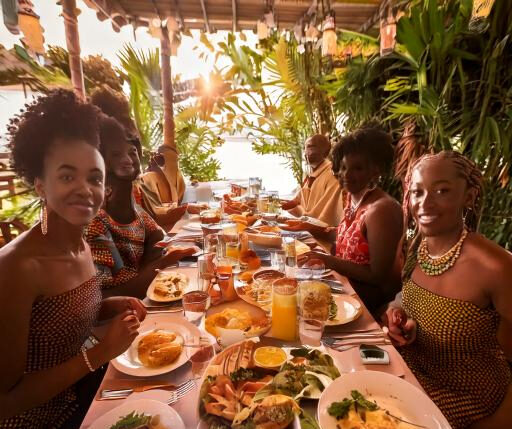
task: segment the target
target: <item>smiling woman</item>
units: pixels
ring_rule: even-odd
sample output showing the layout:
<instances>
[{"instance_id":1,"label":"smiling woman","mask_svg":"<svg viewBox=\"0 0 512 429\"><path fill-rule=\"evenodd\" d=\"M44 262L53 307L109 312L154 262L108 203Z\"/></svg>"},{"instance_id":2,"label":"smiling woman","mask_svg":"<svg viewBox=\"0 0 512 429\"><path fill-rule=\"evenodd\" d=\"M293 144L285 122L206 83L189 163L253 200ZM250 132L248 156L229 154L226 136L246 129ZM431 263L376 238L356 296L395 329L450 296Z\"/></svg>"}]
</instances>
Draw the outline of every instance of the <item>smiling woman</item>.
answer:
<instances>
[{"instance_id":1,"label":"smiling woman","mask_svg":"<svg viewBox=\"0 0 512 429\"><path fill-rule=\"evenodd\" d=\"M80 102L71 91L59 90L38 99L12 120L9 129L9 147L12 152L14 170L28 183L34 186L43 203L41 222L0 250L0 302L5 303L0 318L0 337L9 345L0 355L0 428L16 428L77 427L92 398L81 394L87 375L125 350L137 334L139 322L131 308L138 308L138 317L143 318L145 313L139 301L129 298L102 301L100 288L89 248L83 237L84 228L94 217L103 201L105 166L98 149L98 110L92 105ZM86 351L83 345L97 319L118 316L107 324L107 335L99 344Z\"/></svg>"}]
</instances>

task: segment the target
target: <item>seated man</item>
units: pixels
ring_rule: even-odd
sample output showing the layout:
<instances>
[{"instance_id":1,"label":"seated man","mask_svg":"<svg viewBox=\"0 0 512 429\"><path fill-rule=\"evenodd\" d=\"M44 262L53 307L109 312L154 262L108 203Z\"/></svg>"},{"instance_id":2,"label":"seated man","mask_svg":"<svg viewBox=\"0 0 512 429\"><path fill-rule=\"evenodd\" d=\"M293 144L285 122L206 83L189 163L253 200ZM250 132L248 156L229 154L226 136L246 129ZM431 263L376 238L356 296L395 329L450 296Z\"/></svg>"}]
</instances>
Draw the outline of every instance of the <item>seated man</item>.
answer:
<instances>
[{"instance_id":1,"label":"seated man","mask_svg":"<svg viewBox=\"0 0 512 429\"><path fill-rule=\"evenodd\" d=\"M86 238L90 246L94 261L101 276L102 287L104 296L124 295L129 296L144 297L148 286L155 276L157 269L162 269L177 262L181 258L195 252L194 248L180 249L163 255L161 249L154 245L164 237L163 231L148 214L133 199L133 180L139 175L140 163L136 146L126 137L123 126L113 118L103 114L100 123L100 151L104 158L106 170L106 186L104 206L86 229Z\"/></svg>"},{"instance_id":2,"label":"seated man","mask_svg":"<svg viewBox=\"0 0 512 429\"><path fill-rule=\"evenodd\" d=\"M305 158L310 168L310 172L304 181L301 189L293 200L283 202L282 208L288 211L295 216L301 216L306 215L320 220L326 223L330 226L334 226L338 225L343 213L342 195L341 197L342 188L332 172L332 164L327 158L331 149L331 145L327 137L317 134L307 139L305 143Z\"/></svg>"}]
</instances>

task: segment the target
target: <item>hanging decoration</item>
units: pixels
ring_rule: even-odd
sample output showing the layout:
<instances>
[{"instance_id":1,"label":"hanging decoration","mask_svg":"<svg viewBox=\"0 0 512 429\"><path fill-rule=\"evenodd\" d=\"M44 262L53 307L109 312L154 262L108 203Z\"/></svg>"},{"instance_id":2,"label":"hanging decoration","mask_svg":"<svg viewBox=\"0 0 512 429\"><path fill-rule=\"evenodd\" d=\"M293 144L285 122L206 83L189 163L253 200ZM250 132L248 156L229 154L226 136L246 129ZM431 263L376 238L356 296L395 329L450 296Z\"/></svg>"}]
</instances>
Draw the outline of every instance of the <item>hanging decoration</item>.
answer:
<instances>
[{"instance_id":1,"label":"hanging decoration","mask_svg":"<svg viewBox=\"0 0 512 429\"><path fill-rule=\"evenodd\" d=\"M259 20L257 23L257 35L259 40L262 40L268 38L269 34L269 29L265 21L263 20Z\"/></svg>"},{"instance_id":2,"label":"hanging decoration","mask_svg":"<svg viewBox=\"0 0 512 429\"><path fill-rule=\"evenodd\" d=\"M485 22L491 11L495 0L474 0L471 18L469 24L469 28L473 31L483 31L485 28Z\"/></svg>"},{"instance_id":3,"label":"hanging decoration","mask_svg":"<svg viewBox=\"0 0 512 429\"><path fill-rule=\"evenodd\" d=\"M162 21L158 18L154 18L149 21L148 28L148 33L153 37L158 39L162 39Z\"/></svg>"},{"instance_id":4,"label":"hanging decoration","mask_svg":"<svg viewBox=\"0 0 512 429\"><path fill-rule=\"evenodd\" d=\"M23 32L24 36L21 40L30 53L42 55L45 53L43 32L44 30L40 24L39 17L34 11L34 4L29 0L19 0L18 5L18 23L19 29Z\"/></svg>"},{"instance_id":5,"label":"hanging decoration","mask_svg":"<svg viewBox=\"0 0 512 429\"><path fill-rule=\"evenodd\" d=\"M337 39L334 12L330 11L326 16L323 23L322 46L322 56L333 56L337 54Z\"/></svg>"},{"instance_id":6,"label":"hanging decoration","mask_svg":"<svg viewBox=\"0 0 512 429\"><path fill-rule=\"evenodd\" d=\"M313 23L311 23L306 26L305 36L306 42L315 42L319 38L321 33L320 32Z\"/></svg>"},{"instance_id":7,"label":"hanging decoration","mask_svg":"<svg viewBox=\"0 0 512 429\"><path fill-rule=\"evenodd\" d=\"M389 2L386 7L381 9L380 20L380 55L383 56L387 55L393 52L396 44L396 19L392 8Z\"/></svg>"}]
</instances>

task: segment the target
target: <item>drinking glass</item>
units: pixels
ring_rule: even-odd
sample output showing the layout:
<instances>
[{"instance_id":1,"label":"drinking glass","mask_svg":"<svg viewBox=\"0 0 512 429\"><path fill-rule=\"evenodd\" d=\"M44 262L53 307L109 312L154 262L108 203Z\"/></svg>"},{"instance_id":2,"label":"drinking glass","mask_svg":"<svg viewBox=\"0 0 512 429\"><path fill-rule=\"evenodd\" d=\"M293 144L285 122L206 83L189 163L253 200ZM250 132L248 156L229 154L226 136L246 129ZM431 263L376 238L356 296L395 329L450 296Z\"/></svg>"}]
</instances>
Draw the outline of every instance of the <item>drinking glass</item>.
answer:
<instances>
[{"instance_id":1,"label":"drinking glass","mask_svg":"<svg viewBox=\"0 0 512 429\"><path fill-rule=\"evenodd\" d=\"M234 276L239 273L239 267L238 260L232 258L225 257L221 258L217 258L216 265L217 277L217 281L222 294L223 299L226 301L232 301L238 298L234 286Z\"/></svg>"},{"instance_id":2,"label":"drinking glass","mask_svg":"<svg viewBox=\"0 0 512 429\"><path fill-rule=\"evenodd\" d=\"M204 236L203 251L204 254L215 254L217 253L217 249L218 239L217 234L213 233L211 234L207 234Z\"/></svg>"},{"instance_id":3,"label":"drinking glass","mask_svg":"<svg viewBox=\"0 0 512 429\"><path fill-rule=\"evenodd\" d=\"M268 199L267 207L267 211L265 212L272 214L279 214L280 212L281 205L278 191L267 191Z\"/></svg>"},{"instance_id":4,"label":"drinking glass","mask_svg":"<svg viewBox=\"0 0 512 429\"><path fill-rule=\"evenodd\" d=\"M264 213L268 212L268 204L269 202L268 195L269 194L260 192L260 193L257 200L257 211L260 213Z\"/></svg>"},{"instance_id":5,"label":"drinking glass","mask_svg":"<svg viewBox=\"0 0 512 429\"><path fill-rule=\"evenodd\" d=\"M201 291L208 292L210 288L212 282L215 277L215 266L213 260L215 255L211 253L208 254L200 255L197 261L198 268L197 273L197 289Z\"/></svg>"},{"instance_id":6,"label":"drinking glass","mask_svg":"<svg viewBox=\"0 0 512 429\"><path fill-rule=\"evenodd\" d=\"M283 278L274 281L272 287L272 335L276 338L288 341L292 341L296 339L297 333L297 281L291 278Z\"/></svg>"},{"instance_id":7,"label":"drinking glass","mask_svg":"<svg viewBox=\"0 0 512 429\"><path fill-rule=\"evenodd\" d=\"M261 189L262 181L262 179L258 177L250 177L249 180L249 185L248 196L251 197L258 197L259 193Z\"/></svg>"},{"instance_id":8,"label":"drinking glass","mask_svg":"<svg viewBox=\"0 0 512 429\"><path fill-rule=\"evenodd\" d=\"M199 337L187 336L185 340L186 341L185 346L188 358L191 363L191 368L194 380L201 378L204 372L215 355L215 343L210 337Z\"/></svg>"},{"instance_id":9,"label":"drinking glass","mask_svg":"<svg viewBox=\"0 0 512 429\"><path fill-rule=\"evenodd\" d=\"M319 346L324 327L329 315L329 307L331 295L330 288L327 284L317 281L304 281L299 283L298 288L299 331L299 337L302 344L313 346Z\"/></svg>"},{"instance_id":10,"label":"drinking glass","mask_svg":"<svg viewBox=\"0 0 512 429\"><path fill-rule=\"evenodd\" d=\"M284 250L273 250L270 252L271 262L271 267L276 270L284 273L285 271L286 259Z\"/></svg>"},{"instance_id":11,"label":"drinking glass","mask_svg":"<svg viewBox=\"0 0 512 429\"><path fill-rule=\"evenodd\" d=\"M183 295L182 300L184 315L187 320L195 325L199 326L208 306L209 296L207 292L197 290L199 291L191 291Z\"/></svg>"}]
</instances>

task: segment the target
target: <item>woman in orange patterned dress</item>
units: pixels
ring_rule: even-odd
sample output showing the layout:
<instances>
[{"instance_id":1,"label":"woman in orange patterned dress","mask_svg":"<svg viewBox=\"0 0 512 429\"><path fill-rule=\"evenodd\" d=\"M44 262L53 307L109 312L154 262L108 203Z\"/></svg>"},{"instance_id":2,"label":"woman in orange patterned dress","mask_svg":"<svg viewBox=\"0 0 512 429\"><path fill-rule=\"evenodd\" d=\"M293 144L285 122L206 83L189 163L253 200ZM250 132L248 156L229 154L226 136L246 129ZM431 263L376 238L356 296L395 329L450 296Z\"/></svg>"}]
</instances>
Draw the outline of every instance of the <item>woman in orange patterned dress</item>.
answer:
<instances>
[{"instance_id":1,"label":"woman in orange patterned dress","mask_svg":"<svg viewBox=\"0 0 512 429\"><path fill-rule=\"evenodd\" d=\"M37 100L11 122L9 132L14 169L29 185L33 185L42 202L42 221L0 250L0 301L4 303L0 319L0 336L2 343L0 358L0 428L77 428L89 405L80 401L78 385L87 375L126 350L136 336L139 324L146 312L138 299L121 297L102 300L100 286L89 247L83 237L84 228L94 217L103 201L104 187L104 162L98 150L98 110L92 105L80 102L71 91L59 90ZM87 350L84 343L98 319L109 319L106 335L99 344Z\"/></svg>"},{"instance_id":2,"label":"woman in orange patterned dress","mask_svg":"<svg viewBox=\"0 0 512 429\"><path fill-rule=\"evenodd\" d=\"M476 232L481 209L482 195L482 176L475 164L457 152L447 151L434 155L426 155L415 162L407 179L404 206L407 216L411 213L419 232L409 250L405 268L402 294L386 312L386 323L405 360L425 390L445 415L454 429L471 428L507 428L512 421L512 390L510 364L506 361L512 359L512 255L497 245Z\"/></svg>"},{"instance_id":3,"label":"woman in orange patterned dress","mask_svg":"<svg viewBox=\"0 0 512 429\"><path fill-rule=\"evenodd\" d=\"M142 298L155 275L157 269L162 269L195 252L194 248L178 249L163 255L160 247L154 245L163 239L164 232L149 215L133 199L133 182L140 172L140 162L136 145L127 138L124 130L117 120L106 115L102 115L99 126L100 134L100 150L105 160L107 189L104 207L100 210L87 229L86 237L91 249L95 263L102 275L103 296L129 295Z\"/></svg>"},{"instance_id":4,"label":"woman in orange patterned dress","mask_svg":"<svg viewBox=\"0 0 512 429\"><path fill-rule=\"evenodd\" d=\"M394 296L400 287L400 262L398 246L402 233L402 214L399 203L376 185L380 176L387 173L392 164L394 154L390 136L384 132L374 128L364 128L344 137L332 149L333 171L345 191L344 217L337 228L324 228L301 224L297 228L307 229L316 236L334 242L334 256L318 252L310 252L304 256L309 259L318 258L324 261L326 267L348 277L356 291L370 311L374 313Z\"/></svg>"}]
</instances>

